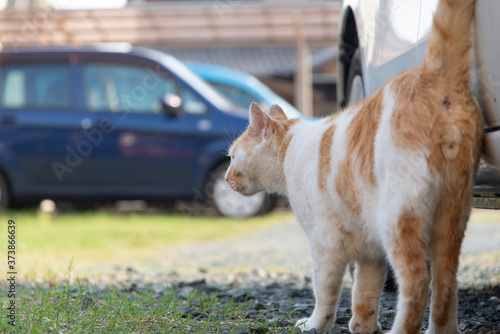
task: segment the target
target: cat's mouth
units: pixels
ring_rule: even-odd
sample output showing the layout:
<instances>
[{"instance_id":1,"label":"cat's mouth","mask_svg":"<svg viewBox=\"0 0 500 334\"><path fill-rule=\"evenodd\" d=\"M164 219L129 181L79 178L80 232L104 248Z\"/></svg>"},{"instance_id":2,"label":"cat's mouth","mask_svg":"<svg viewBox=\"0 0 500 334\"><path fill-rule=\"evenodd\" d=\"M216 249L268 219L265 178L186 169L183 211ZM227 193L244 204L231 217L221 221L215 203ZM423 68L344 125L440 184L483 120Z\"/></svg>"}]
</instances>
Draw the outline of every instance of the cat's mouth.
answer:
<instances>
[{"instance_id":1,"label":"cat's mouth","mask_svg":"<svg viewBox=\"0 0 500 334\"><path fill-rule=\"evenodd\" d=\"M241 185L237 191L239 193L243 195L247 195L245 191L246 187L243 185Z\"/></svg>"},{"instance_id":2,"label":"cat's mouth","mask_svg":"<svg viewBox=\"0 0 500 334\"><path fill-rule=\"evenodd\" d=\"M250 196L254 194L254 192L248 190L250 188L243 184L238 184L235 182L228 181L229 184L231 189L236 192L244 196Z\"/></svg>"},{"instance_id":3,"label":"cat's mouth","mask_svg":"<svg viewBox=\"0 0 500 334\"><path fill-rule=\"evenodd\" d=\"M239 184L238 183L234 181L229 180L227 181L229 185L232 190L241 194L244 195L244 190L246 189L245 185Z\"/></svg>"}]
</instances>

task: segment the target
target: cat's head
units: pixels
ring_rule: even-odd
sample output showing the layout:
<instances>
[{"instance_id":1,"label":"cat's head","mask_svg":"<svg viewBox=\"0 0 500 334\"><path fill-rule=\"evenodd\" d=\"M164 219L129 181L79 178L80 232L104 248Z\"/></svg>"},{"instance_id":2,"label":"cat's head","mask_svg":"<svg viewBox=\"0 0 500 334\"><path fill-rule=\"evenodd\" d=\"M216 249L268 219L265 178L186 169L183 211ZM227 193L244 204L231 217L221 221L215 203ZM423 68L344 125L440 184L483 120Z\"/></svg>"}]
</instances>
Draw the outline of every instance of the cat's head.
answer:
<instances>
[{"instance_id":1,"label":"cat's head","mask_svg":"<svg viewBox=\"0 0 500 334\"><path fill-rule=\"evenodd\" d=\"M267 115L255 102L250 107L250 122L247 129L233 144L229 150L229 154L231 158L231 163L226 173L226 180L233 190L247 196L251 195L264 190L270 192L278 192L282 189L284 180L282 162L279 158L281 143L289 127L285 128L282 123L288 119L282 109L276 105L271 106Z\"/></svg>"}]
</instances>

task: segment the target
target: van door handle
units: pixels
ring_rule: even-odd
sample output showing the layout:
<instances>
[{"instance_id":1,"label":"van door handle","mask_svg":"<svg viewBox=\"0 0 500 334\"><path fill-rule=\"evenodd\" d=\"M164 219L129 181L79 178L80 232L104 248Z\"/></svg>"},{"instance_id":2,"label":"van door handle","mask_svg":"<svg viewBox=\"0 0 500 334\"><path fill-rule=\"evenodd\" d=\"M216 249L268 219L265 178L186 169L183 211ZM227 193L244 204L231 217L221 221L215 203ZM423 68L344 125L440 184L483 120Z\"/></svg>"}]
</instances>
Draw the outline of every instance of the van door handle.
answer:
<instances>
[{"instance_id":1,"label":"van door handle","mask_svg":"<svg viewBox=\"0 0 500 334\"><path fill-rule=\"evenodd\" d=\"M96 128L106 133L114 129L114 125L111 119L107 118L93 119L86 117L81 120L81 127L83 130L87 130Z\"/></svg>"}]
</instances>

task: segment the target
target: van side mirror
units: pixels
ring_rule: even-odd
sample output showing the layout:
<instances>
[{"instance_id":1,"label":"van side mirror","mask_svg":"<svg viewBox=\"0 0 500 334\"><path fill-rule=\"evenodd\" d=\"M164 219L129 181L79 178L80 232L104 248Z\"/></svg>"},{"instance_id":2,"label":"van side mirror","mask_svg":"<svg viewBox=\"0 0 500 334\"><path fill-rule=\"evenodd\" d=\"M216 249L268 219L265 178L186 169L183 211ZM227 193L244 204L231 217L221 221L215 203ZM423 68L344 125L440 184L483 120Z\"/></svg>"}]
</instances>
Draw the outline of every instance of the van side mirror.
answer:
<instances>
[{"instance_id":1,"label":"van side mirror","mask_svg":"<svg viewBox=\"0 0 500 334\"><path fill-rule=\"evenodd\" d=\"M162 112L170 116L176 117L180 116L180 115L182 111L182 102L181 98L177 95L169 93L170 94L166 94L161 98Z\"/></svg>"}]
</instances>

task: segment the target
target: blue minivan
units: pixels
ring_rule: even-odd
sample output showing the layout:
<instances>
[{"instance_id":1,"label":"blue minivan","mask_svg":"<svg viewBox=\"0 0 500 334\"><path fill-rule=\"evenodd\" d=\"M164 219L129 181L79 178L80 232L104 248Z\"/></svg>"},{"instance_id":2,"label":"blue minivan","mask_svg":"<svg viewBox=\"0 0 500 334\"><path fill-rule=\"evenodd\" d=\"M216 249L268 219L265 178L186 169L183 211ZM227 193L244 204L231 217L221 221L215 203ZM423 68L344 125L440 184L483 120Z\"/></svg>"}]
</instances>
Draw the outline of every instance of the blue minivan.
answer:
<instances>
[{"instance_id":1,"label":"blue minivan","mask_svg":"<svg viewBox=\"0 0 500 334\"><path fill-rule=\"evenodd\" d=\"M50 47L0 53L0 207L45 199L93 202L128 199L157 200L204 200L214 205L222 214L240 217L255 215L270 209L273 201L265 194L257 194L253 197L245 198L231 191L223 179L228 161L226 154L229 144L248 126L248 112L234 107L175 58L157 51L125 45L98 45L82 47Z\"/></svg>"}]
</instances>

